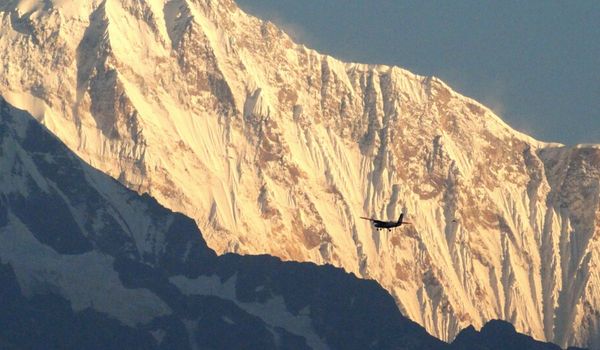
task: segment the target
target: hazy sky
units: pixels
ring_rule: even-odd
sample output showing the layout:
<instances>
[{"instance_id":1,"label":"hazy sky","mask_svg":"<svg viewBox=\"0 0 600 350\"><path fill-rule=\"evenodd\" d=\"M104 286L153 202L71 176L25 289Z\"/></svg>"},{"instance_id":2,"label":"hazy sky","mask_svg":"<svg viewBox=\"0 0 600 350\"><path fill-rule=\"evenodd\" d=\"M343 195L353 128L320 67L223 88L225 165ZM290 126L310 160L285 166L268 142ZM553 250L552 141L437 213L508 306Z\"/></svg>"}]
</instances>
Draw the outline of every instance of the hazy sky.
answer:
<instances>
[{"instance_id":1,"label":"hazy sky","mask_svg":"<svg viewBox=\"0 0 600 350\"><path fill-rule=\"evenodd\" d=\"M553 1L549 0L503 1L461 0L446 1L356 0L237 0L238 4L250 13L278 24L298 41L319 51L347 61L396 65L418 74L438 76L456 90L489 106L513 127L544 141L554 141L568 144L583 143L600 143L600 1L593 0Z\"/></svg>"}]
</instances>

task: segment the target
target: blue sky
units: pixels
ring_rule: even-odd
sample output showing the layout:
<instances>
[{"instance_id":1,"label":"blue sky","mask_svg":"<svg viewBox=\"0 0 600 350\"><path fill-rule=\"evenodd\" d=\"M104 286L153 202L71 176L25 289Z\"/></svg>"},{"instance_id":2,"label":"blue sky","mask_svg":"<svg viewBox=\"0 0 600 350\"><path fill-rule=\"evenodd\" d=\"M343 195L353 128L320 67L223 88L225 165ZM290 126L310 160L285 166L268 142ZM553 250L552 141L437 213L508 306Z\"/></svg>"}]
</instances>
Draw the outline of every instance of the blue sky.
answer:
<instances>
[{"instance_id":1,"label":"blue sky","mask_svg":"<svg viewBox=\"0 0 600 350\"><path fill-rule=\"evenodd\" d=\"M456 90L489 106L513 127L544 141L553 141L567 144L586 143L600 143L600 1L590 0L563 1L545 0L514 1L457 0L449 1L349 0L237 0L238 4L249 13L278 24L298 41L319 51L347 61L396 65L422 75L434 75L440 77Z\"/></svg>"}]
</instances>

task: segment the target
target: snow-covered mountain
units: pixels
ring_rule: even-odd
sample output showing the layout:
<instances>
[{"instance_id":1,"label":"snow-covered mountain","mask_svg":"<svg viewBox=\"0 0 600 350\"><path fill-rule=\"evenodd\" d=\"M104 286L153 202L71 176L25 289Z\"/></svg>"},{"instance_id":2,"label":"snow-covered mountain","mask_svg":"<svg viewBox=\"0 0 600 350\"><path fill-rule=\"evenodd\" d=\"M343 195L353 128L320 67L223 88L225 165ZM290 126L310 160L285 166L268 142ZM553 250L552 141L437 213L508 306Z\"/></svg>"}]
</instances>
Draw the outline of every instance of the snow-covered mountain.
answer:
<instances>
[{"instance_id":1,"label":"snow-covered mountain","mask_svg":"<svg viewBox=\"0 0 600 350\"><path fill-rule=\"evenodd\" d=\"M266 253L292 260L334 264L360 276L375 279L394 296L402 312L442 339L449 340L468 325L481 326L488 320L499 318L512 322L518 331L563 345L584 345L600 349L600 277L597 273L600 227L600 145L567 147L539 142L510 128L484 106L457 93L435 77L421 77L396 67L344 63L296 44L281 30L244 13L230 0L111 0L78 2L66 0L11 0L0 3L0 97L32 114L84 160L140 193L149 193L163 205L194 218L203 231L208 244L218 252ZM401 212L407 212L414 225L391 232L373 230L360 215L396 219Z\"/></svg>"}]
</instances>

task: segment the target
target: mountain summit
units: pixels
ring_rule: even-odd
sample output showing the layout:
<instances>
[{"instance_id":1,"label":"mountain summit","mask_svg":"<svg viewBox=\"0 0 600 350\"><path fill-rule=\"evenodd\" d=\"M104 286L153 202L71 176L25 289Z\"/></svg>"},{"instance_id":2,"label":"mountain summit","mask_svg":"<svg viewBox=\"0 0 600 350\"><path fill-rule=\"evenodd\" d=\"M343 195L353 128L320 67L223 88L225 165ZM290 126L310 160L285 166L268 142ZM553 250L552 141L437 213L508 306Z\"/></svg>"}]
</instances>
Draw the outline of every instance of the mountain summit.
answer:
<instances>
[{"instance_id":1,"label":"mountain summit","mask_svg":"<svg viewBox=\"0 0 600 350\"><path fill-rule=\"evenodd\" d=\"M451 340L467 325L482 326L487 320L500 319L512 322L518 331L562 345L600 347L600 280L595 271L600 259L600 145L569 147L539 142L510 128L486 107L453 91L438 78L418 76L396 67L344 63L294 43L281 29L243 13L231 0L106 0L100 1L26 0L3 2L0 8L0 95L15 106L29 112L86 161L140 193L149 193L165 206L194 218L205 234L206 243L218 252L267 253L289 260L334 264L361 277L375 279L394 296L402 312L442 339ZM391 232L374 230L361 216L395 219L404 211L415 225Z\"/></svg>"}]
</instances>

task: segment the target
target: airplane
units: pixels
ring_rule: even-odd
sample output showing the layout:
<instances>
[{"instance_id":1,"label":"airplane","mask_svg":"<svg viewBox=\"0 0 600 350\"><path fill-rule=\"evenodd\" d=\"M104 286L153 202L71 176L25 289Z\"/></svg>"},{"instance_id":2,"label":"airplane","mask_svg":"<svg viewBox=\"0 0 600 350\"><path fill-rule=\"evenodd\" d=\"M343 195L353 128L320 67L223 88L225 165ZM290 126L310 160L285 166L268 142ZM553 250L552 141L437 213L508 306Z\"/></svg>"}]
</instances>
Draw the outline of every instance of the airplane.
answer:
<instances>
[{"instance_id":1,"label":"airplane","mask_svg":"<svg viewBox=\"0 0 600 350\"><path fill-rule=\"evenodd\" d=\"M394 228L398 227L404 224L412 224L409 222L403 221L404 213L401 213L399 218L398 221L384 221L373 219L374 218L361 217L361 219L372 221L374 226L377 230L386 229L389 231Z\"/></svg>"}]
</instances>

